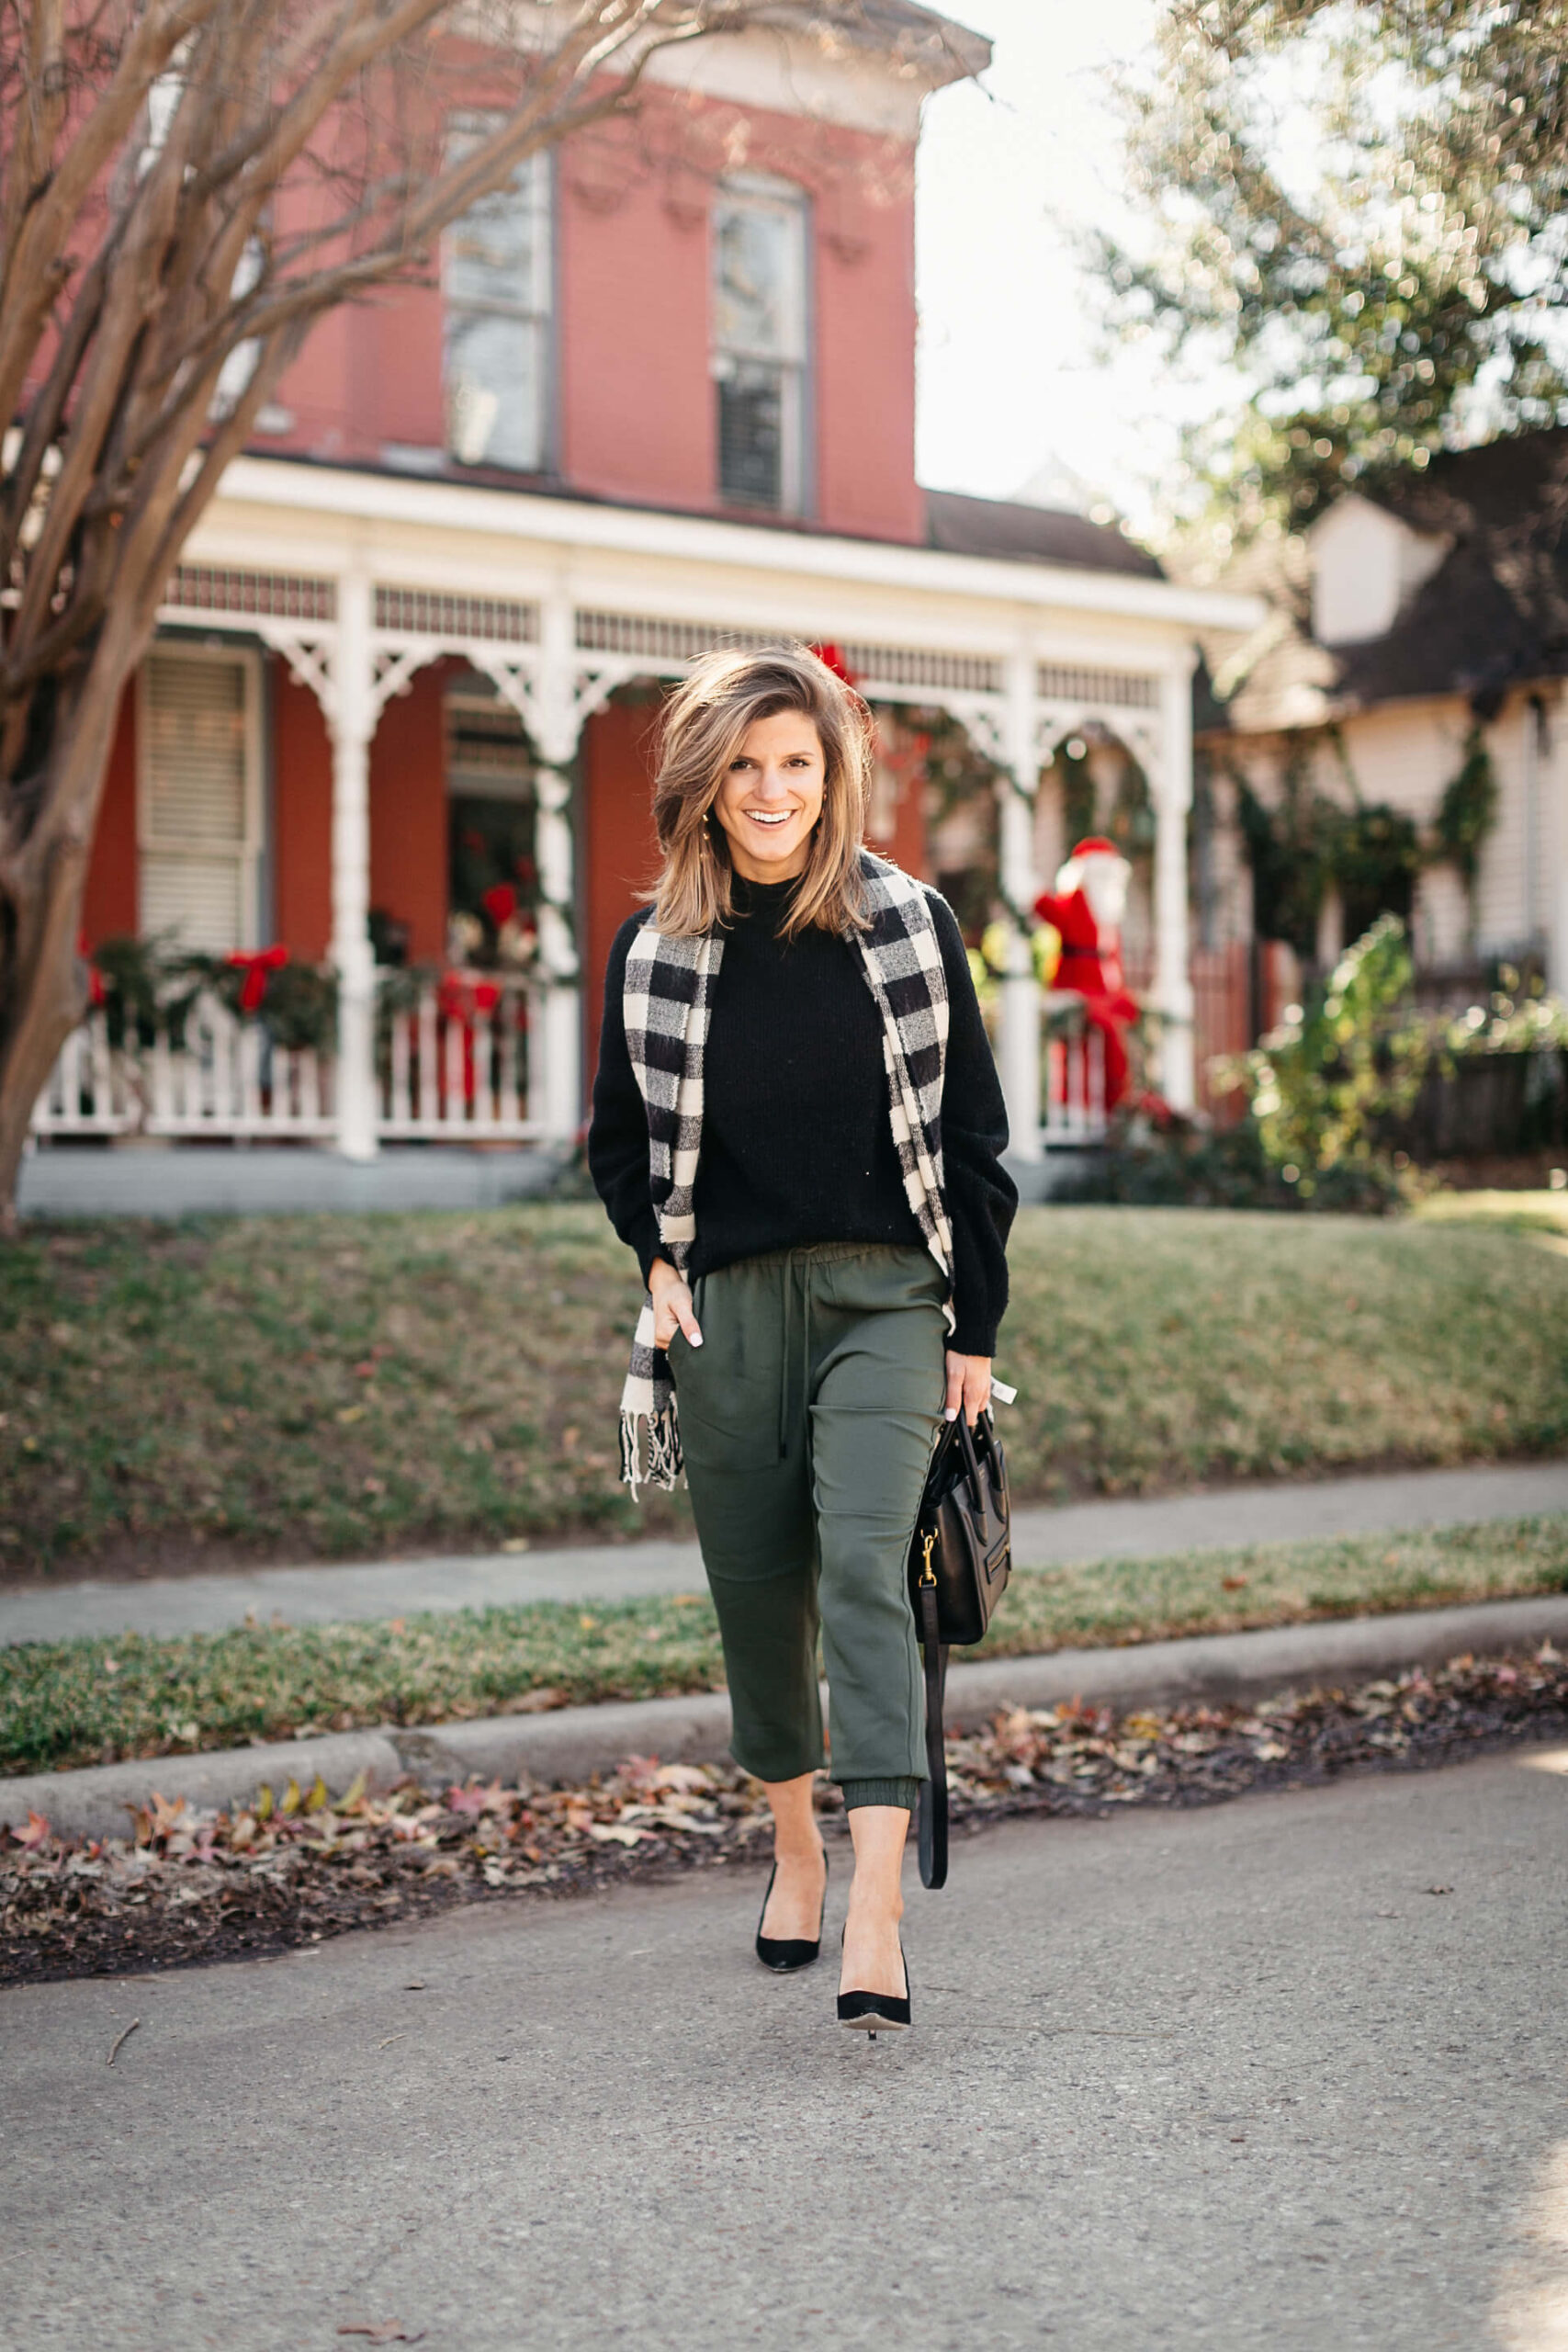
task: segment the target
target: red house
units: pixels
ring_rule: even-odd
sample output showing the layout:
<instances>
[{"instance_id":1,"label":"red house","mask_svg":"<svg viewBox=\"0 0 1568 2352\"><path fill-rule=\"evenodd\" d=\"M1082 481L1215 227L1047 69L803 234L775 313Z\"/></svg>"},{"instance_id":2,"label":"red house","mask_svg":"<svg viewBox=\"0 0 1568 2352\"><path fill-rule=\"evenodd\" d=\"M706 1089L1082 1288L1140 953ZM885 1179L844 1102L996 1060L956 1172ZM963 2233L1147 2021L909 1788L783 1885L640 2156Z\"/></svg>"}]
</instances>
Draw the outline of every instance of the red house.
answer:
<instances>
[{"instance_id":1,"label":"red house","mask_svg":"<svg viewBox=\"0 0 1568 2352\"><path fill-rule=\"evenodd\" d=\"M73 1038L36 1118L40 1137L122 1133L319 1138L360 1159L400 1139L569 1140L580 1127L605 949L651 867L646 740L661 686L711 642L790 634L836 644L884 720L874 838L904 865L969 889L975 917L1031 903L1055 848L1047 779L1056 746L1076 734L1119 746L1146 775L1154 810L1151 998L1163 1017L1164 1090L1179 1102L1193 1092L1185 835L1190 785L1190 681L1198 628L1249 624L1243 601L1179 588L1122 536L1069 514L923 492L915 481L914 163L922 104L935 87L987 62L989 44L924 8L895 4L834 57L768 31L661 55L639 121L578 138L448 235L437 281L333 316L314 334L171 580L158 639L124 710L87 886L87 944L154 933L219 956L276 949L335 974L335 1035L303 1038L268 1018L269 967L255 969L259 1021L201 1001L177 1032L109 1051L101 1022ZM1054 1114L1042 1102L1038 993L1022 946L1002 988L999 1050L1021 1158L1038 1158ZM960 742L984 790L958 801L924 770L935 741Z\"/></svg>"}]
</instances>

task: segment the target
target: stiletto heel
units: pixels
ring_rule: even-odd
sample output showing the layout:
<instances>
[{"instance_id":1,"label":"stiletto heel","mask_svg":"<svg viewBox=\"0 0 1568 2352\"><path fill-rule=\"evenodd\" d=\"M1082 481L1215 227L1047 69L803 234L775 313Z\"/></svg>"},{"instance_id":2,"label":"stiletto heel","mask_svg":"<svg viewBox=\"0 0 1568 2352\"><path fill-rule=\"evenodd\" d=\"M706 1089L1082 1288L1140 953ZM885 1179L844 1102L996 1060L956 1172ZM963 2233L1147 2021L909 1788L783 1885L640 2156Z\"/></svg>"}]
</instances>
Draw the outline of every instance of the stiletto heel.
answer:
<instances>
[{"instance_id":1,"label":"stiletto heel","mask_svg":"<svg viewBox=\"0 0 1568 2352\"><path fill-rule=\"evenodd\" d=\"M905 1992L902 1997L860 1990L839 1994L837 2001L838 2022L841 2027L865 2031L869 2039L874 2039L879 2030L908 2030L912 2022L908 1964L899 1939L900 1957L905 1977Z\"/></svg>"},{"instance_id":2,"label":"stiletto heel","mask_svg":"<svg viewBox=\"0 0 1568 2352\"><path fill-rule=\"evenodd\" d=\"M778 1871L775 1860L765 1894L755 1940L756 1954L760 1962L773 1973L794 1973L815 1962L819 1956L822 1921L825 1910L829 1862L824 1852L824 1887L818 1938L814 1940L803 1939L775 1939L765 1937L761 1930Z\"/></svg>"}]
</instances>

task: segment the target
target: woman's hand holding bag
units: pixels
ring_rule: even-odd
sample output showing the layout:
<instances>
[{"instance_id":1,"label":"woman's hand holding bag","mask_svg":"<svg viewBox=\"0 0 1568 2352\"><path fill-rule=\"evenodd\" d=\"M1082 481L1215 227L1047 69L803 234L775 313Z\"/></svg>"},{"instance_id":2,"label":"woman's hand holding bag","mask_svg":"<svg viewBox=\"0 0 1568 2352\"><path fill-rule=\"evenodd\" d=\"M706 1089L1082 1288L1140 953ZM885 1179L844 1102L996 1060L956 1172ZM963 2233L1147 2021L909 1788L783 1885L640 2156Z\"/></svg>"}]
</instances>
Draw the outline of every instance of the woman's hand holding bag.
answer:
<instances>
[{"instance_id":1,"label":"woman's hand holding bag","mask_svg":"<svg viewBox=\"0 0 1568 2352\"><path fill-rule=\"evenodd\" d=\"M950 1349L945 1353L946 1388L943 1417L949 1423L962 1417L973 1428L979 1415L988 1410L992 1394L991 1358L961 1354Z\"/></svg>"}]
</instances>

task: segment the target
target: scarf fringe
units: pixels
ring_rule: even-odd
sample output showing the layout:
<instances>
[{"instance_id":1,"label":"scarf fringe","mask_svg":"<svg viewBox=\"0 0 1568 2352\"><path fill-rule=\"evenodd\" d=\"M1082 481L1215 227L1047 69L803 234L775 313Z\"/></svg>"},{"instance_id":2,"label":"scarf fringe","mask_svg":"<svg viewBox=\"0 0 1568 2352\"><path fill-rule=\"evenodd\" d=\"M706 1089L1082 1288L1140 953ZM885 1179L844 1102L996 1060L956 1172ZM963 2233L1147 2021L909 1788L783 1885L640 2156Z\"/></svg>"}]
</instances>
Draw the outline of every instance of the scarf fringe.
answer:
<instances>
[{"instance_id":1,"label":"scarf fringe","mask_svg":"<svg viewBox=\"0 0 1568 2352\"><path fill-rule=\"evenodd\" d=\"M635 1496L645 1476L648 1485L671 1491L682 1475L684 1464L676 1408L673 1400L666 1407L651 1414L623 1412L620 1418L621 1477ZM645 1475L640 1468L640 1425L646 1428L648 1465Z\"/></svg>"}]
</instances>

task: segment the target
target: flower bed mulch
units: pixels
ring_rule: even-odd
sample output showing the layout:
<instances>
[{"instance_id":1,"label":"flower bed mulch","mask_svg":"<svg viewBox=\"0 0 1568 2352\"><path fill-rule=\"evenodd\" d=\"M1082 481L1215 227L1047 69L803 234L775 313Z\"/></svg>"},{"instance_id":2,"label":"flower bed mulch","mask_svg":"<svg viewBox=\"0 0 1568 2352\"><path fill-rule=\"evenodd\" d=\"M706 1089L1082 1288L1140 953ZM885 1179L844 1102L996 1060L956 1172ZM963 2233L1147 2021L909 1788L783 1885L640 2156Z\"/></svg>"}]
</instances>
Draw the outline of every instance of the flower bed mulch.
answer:
<instances>
[{"instance_id":1,"label":"flower bed mulch","mask_svg":"<svg viewBox=\"0 0 1568 2352\"><path fill-rule=\"evenodd\" d=\"M722 1865L749 1855L769 1826L760 1786L730 1766L694 1767L635 1758L585 1787L473 1785L434 1793L409 1781L386 1796L354 1788L333 1802L323 1786L260 1792L250 1810L214 1814L157 1800L136 1815L127 1838L69 1842L37 1815L24 1831L0 1832L0 1984L131 1972L272 1952L359 1928L416 1919L457 1904L522 1893L563 1894L678 1869ZM1430 1767L1517 1742L1568 1736L1568 1667L1550 1643L1520 1658L1457 1658L1441 1669L1280 1699L1263 1706L1200 1706L1124 1714L1073 1705L999 1714L986 1730L948 1743L954 1820L964 1827L1018 1815L1104 1815L1122 1805L1211 1804L1251 1790L1318 1785L1348 1771ZM818 1801L826 1815L839 1811L839 1793L824 1781Z\"/></svg>"}]
</instances>

